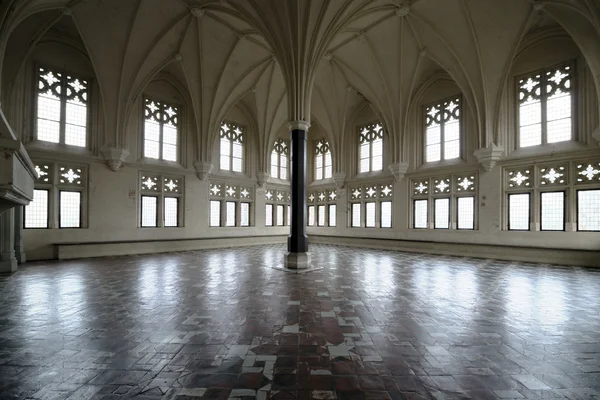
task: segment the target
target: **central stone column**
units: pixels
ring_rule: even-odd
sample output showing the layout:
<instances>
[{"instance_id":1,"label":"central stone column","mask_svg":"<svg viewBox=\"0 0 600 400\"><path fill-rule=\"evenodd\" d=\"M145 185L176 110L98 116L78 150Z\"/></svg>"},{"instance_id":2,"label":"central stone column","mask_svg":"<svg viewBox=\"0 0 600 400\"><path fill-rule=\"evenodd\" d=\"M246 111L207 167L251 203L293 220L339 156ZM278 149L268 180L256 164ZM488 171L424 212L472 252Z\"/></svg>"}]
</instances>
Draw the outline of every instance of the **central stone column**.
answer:
<instances>
[{"instance_id":1,"label":"central stone column","mask_svg":"<svg viewBox=\"0 0 600 400\"><path fill-rule=\"evenodd\" d=\"M304 121L294 121L290 123L291 147L291 193L290 197L291 203L291 221L290 234L288 238L288 252L285 258L285 264L287 268L298 269L308 268L310 265L310 256L308 253L308 237L306 233L306 159L307 135L309 124Z\"/></svg>"}]
</instances>

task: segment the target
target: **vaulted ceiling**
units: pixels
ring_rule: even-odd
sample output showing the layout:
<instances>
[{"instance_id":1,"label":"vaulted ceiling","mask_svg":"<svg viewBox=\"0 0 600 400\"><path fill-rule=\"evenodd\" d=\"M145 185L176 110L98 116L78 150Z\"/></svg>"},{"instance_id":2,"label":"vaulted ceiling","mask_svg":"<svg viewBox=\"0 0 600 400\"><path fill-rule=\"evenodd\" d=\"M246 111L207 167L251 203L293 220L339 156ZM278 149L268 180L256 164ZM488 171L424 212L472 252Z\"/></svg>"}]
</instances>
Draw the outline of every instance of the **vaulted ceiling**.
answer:
<instances>
[{"instance_id":1,"label":"vaulted ceiling","mask_svg":"<svg viewBox=\"0 0 600 400\"><path fill-rule=\"evenodd\" d=\"M137 98L157 74L169 70L187 90L198 135L198 154L200 159L207 158L219 123L234 105L240 105L253 120L262 142L272 143L286 121L316 119L336 147L343 146L343 135L352 114L366 100L383 121L390 133L395 159L399 159L408 124L409 111L427 83L443 76L453 80L462 93L476 121L479 147L496 140L501 99L515 57L524 40L531 32L558 27L571 37L584 55L594 76L596 86L600 88L600 2L596 0L411 0L127 0L3 0L0 6L0 96L6 103L11 97L11 88L24 62L41 39L52 33L65 42L79 43L92 65L100 90L107 145L123 146L127 121Z\"/></svg>"}]
</instances>

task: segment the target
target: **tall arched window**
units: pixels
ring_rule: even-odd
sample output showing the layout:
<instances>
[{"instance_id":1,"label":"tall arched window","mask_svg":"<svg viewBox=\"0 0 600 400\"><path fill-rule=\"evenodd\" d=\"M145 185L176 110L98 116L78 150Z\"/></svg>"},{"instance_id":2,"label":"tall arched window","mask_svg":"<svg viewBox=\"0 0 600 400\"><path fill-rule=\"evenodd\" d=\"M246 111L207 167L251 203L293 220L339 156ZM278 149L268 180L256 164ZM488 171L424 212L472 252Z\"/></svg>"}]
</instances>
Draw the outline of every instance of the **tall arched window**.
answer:
<instances>
[{"instance_id":1,"label":"tall arched window","mask_svg":"<svg viewBox=\"0 0 600 400\"><path fill-rule=\"evenodd\" d=\"M326 139L321 140L317 141L315 149L315 180L327 179L332 177L332 163L330 147Z\"/></svg>"},{"instance_id":2,"label":"tall arched window","mask_svg":"<svg viewBox=\"0 0 600 400\"><path fill-rule=\"evenodd\" d=\"M526 147L571 140L572 136L572 124L571 120L573 103L572 98L572 66L570 64L541 71L522 77L518 80L519 90L519 147Z\"/></svg>"},{"instance_id":3,"label":"tall arched window","mask_svg":"<svg viewBox=\"0 0 600 400\"><path fill-rule=\"evenodd\" d=\"M36 123L36 136L38 140L81 147L86 147L88 112L88 95L89 81L72 76L70 73L54 71L44 68L38 68L37 114Z\"/></svg>"},{"instance_id":4,"label":"tall arched window","mask_svg":"<svg viewBox=\"0 0 600 400\"><path fill-rule=\"evenodd\" d=\"M144 134L144 157L177 162L178 126L179 111L178 107L147 98L146 97L144 111L145 111Z\"/></svg>"},{"instance_id":5,"label":"tall arched window","mask_svg":"<svg viewBox=\"0 0 600 400\"><path fill-rule=\"evenodd\" d=\"M281 139L278 139L275 143L271 155L271 177L276 178L283 180L287 180L287 170L289 150L288 142Z\"/></svg>"},{"instance_id":6,"label":"tall arched window","mask_svg":"<svg viewBox=\"0 0 600 400\"><path fill-rule=\"evenodd\" d=\"M426 149L425 154L426 158L426 162L455 159L460 157L460 135L461 101L460 97L454 97L432 105L425 107L426 131Z\"/></svg>"},{"instance_id":7,"label":"tall arched window","mask_svg":"<svg viewBox=\"0 0 600 400\"><path fill-rule=\"evenodd\" d=\"M220 169L237 172L242 172L243 158L243 144L244 132L243 128L233 123L223 122L220 129Z\"/></svg>"},{"instance_id":8,"label":"tall arched window","mask_svg":"<svg viewBox=\"0 0 600 400\"><path fill-rule=\"evenodd\" d=\"M360 145L360 159L359 172L361 173L377 171L381 171L383 168L383 128L380 123L376 123L365 126L360 129L360 135L359 139Z\"/></svg>"}]
</instances>

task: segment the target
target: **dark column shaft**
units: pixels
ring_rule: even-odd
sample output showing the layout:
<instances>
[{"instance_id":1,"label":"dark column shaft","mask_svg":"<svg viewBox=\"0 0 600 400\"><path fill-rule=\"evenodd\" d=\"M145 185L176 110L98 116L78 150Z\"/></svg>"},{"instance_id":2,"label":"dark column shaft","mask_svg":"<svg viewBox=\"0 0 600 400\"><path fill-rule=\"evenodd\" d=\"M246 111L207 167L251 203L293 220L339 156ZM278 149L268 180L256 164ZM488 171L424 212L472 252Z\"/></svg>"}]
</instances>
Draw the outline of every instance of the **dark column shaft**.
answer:
<instances>
[{"instance_id":1,"label":"dark column shaft","mask_svg":"<svg viewBox=\"0 0 600 400\"><path fill-rule=\"evenodd\" d=\"M294 253L302 253L308 251L308 238L306 232L306 149L307 145L306 140L306 131L294 128L291 132L291 194L290 198L291 202L291 222L290 235L288 238L288 251Z\"/></svg>"}]
</instances>

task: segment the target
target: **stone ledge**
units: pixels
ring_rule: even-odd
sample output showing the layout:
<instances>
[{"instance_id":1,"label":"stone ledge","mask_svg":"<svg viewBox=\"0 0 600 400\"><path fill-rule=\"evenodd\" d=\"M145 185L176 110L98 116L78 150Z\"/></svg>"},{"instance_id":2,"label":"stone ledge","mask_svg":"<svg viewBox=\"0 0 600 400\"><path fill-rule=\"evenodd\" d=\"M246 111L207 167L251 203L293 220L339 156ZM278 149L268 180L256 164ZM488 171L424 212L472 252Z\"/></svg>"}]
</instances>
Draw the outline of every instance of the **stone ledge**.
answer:
<instances>
[{"instance_id":1,"label":"stone ledge","mask_svg":"<svg viewBox=\"0 0 600 400\"><path fill-rule=\"evenodd\" d=\"M251 246L269 244L286 244L287 235L269 235L271 236L232 237L177 239L157 239L103 242L82 242L54 243L54 259L71 259L116 256L163 253L195 250Z\"/></svg>"},{"instance_id":2,"label":"stone ledge","mask_svg":"<svg viewBox=\"0 0 600 400\"><path fill-rule=\"evenodd\" d=\"M312 244L327 244L379 249L466 257L529 262L562 265L600 267L600 251L569 249L553 249L534 247L526 247L502 245L472 244L410 240L370 238L359 237L316 235L309 235Z\"/></svg>"}]
</instances>

